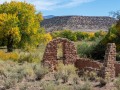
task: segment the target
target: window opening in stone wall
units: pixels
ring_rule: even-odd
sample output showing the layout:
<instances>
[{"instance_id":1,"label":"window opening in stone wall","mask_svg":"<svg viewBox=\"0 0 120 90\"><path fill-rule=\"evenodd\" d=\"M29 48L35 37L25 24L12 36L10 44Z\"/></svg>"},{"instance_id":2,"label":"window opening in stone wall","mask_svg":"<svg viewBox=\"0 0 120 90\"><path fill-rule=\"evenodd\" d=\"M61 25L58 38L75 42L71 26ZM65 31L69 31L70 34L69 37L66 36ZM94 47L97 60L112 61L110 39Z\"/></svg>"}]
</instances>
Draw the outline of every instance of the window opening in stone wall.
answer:
<instances>
[{"instance_id":1,"label":"window opening in stone wall","mask_svg":"<svg viewBox=\"0 0 120 90\"><path fill-rule=\"evenodd\" d=\"M57 58L58 62L64 63L63 62L63 47L62 43L61 43L57 45Z\"/></svg>"}]
</instances>

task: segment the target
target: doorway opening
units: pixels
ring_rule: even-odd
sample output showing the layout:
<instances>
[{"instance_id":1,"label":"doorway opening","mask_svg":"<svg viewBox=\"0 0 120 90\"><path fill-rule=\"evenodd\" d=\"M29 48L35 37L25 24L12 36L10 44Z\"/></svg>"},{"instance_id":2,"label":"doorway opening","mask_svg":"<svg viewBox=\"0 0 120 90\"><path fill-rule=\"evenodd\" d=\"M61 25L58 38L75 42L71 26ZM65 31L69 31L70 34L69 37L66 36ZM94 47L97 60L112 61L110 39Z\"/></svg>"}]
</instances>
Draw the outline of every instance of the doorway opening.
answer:
<instances>
[{"instance_id":1,"label":"doorway opening","mask_svg":"<svg viewBox=\"0 0 120 90\"><path fill-rule=\"evenodd\" d=\"M63 45L64 44L60 43L58 44L57 45L57 57L58 63L63 63Z\"/></svg>"}]
</instances>

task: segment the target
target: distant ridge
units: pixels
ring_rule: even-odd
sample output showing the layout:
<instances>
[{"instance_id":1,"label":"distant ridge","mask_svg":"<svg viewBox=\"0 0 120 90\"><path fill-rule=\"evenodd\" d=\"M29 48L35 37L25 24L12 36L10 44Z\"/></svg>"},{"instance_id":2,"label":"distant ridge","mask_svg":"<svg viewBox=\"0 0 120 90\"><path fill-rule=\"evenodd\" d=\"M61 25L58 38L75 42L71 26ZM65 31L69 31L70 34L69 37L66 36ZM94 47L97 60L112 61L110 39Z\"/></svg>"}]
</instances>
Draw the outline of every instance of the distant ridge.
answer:
<instances>
[{"instance_id":1,"label":"distant ridge","mask_svg":"<svg viewBox=\"0 0 120 90\"><path fill-rule=\"evenodd\" d=\"M53 17L48 19L44 19L42 23L41 22L41 26L45 28L47 32L51 32L54 31L67 29L76 31L76 30L88 32L95 32L99 30L108 31L108 29L111 25L116 23L116 19L111 17L105 16L55 16L57 17Z\"/></svg>"},{"instance_id":2,"label":"distant ridge","mask_svg":"<svg viewBox=\"0 0 120 90\"><path fill-rule=\"evenodd\" d=\"M44 16L44 19L49 19L55 17L54 15L47 15L49 16Z\"/></svg>"}]
</instances>

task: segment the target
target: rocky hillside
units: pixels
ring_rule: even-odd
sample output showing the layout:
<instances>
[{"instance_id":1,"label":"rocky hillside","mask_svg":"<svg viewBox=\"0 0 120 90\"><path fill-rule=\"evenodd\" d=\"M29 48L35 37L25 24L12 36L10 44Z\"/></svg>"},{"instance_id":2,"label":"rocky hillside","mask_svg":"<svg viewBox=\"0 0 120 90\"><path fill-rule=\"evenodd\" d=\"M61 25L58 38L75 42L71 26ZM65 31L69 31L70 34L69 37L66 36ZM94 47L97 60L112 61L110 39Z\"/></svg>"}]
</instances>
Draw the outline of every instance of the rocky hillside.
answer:
<instances>
[{"instance_id":1,"label":"rocky hillside","mask_svg":"<svg viewBox=\"0 0 120 90\"><path fill-rule=\"evenodd\" d=\"M113 24L115 24L116 20L114 18L103 16L96 17L94 16L56 16L58 17L54 17L49 19L45 19L41 24L41 26L45 28L46 30L46 31L50 32L58 30L65 30L63 29L76 30L90 32L94 32L100 30L108 31L108 28Z\"/></svg>"}]
</instances>

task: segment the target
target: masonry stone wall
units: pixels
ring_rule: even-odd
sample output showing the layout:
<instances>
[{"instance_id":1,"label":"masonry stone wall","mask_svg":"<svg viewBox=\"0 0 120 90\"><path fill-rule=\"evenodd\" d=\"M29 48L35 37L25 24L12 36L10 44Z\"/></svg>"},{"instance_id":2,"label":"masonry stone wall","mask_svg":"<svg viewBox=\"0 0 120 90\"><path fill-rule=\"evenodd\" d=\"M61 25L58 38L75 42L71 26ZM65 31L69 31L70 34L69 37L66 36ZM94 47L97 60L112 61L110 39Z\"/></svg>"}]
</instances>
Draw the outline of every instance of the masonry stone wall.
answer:
<instances>
[{"instance_id":1,"label":"masonry stone wall","mask_svg":"<svg viewBox=\"0 0 120 90\"><path fill-rule=\"evenodd\" d=\"M103 67L104 65L103 70L103 77L106 78L112 78L110 79L115 78L115 69L116 55L116 47L115 43L108 43L107 46L107 47L105 54L104 63Z\"/></svg>"},{"instance_id":2,"label":"masonry stone wall","mask_svg":"<svg viewBox=\"0 0 120 90\"><path fill-rule=\"evenodd\" d=\"M57 38L59 39L55 39L49 42L46 47L43 58L43 62L45 66L46 65L53 69L55 69L56 65L58 64L57 51L57 46L60 42L63 46L63 57L62 57L64 65L65 64L74 64L76 62L77 58L77 51L73 42L72 42L67 39L61 38Z\"/></svg>"},{"instance_id":3,"label":"masonry stone wall","mask_svg":"<svg viewBox=\"0 0 120 90\"><path fill-rule=\"evenodd\" d=\"M116 62L115 65L115 75L116 77L120 75L120 63Z\"/></svg>"},{"instance_id":4,"label":"masonry stone wall","mask_svg":"<svg viewBox=\"0 0 120 90\"><path fill-rule=\"evenodd\" d=\"M103 68L103 63L101 63L97 61L86 58L79 58L81 59L77 59L76 63L75 61L75 66L80 70L84 69L85 68L92 68L96 70L100 70L101 68L102 66Z\"/></svg>"},{"instance_id":5,"label":"masonry stone wall","mask_svg":"<svg viewBox=\"0 0 120 90\"><path fill-rule=\"evenodd\" d=\"M80 70L89 69L93 69L97 71L99 71L99 72L101 76L101 77L106 78L112 78L110 79L114 78L120 74L120 63L116 62L116 47L114 43L108 43L107 48L105 54L104 62L100 62L86 58L78 58L77 53L77 51L73 42L69 41L68 39L62 38L57 38L59 39L55 39L49 42L46 47L43 58L43 65L47 66L52 69L50 70L55 70L58 63L57 52L57 46L60 42L63 46L62 51L63 49L63 54L62 61L63 59L63 64L73 64Z\"/></svg>"},{"instance_id":6,"label":"masonry stone wall","mask_svg":"<svg viewBox=\"0 0 120 90\"><path fill-rule=\"evenodd\" d=\"M100 71L101 75L101 77L106 78L111 78L111 79L116 77L120 75L120 62L119 64L116 60L116 47L114 43L108 43L107 48L105 53L105 57L104 62L100 62L86 58L82 58L78 59L77 60L75 64L76 67L80 70L82 70L86 68L90 68L95 70Z\"/></svg>"}]
</instances>

